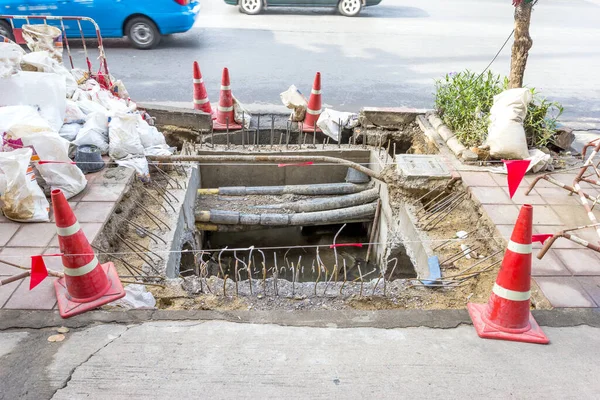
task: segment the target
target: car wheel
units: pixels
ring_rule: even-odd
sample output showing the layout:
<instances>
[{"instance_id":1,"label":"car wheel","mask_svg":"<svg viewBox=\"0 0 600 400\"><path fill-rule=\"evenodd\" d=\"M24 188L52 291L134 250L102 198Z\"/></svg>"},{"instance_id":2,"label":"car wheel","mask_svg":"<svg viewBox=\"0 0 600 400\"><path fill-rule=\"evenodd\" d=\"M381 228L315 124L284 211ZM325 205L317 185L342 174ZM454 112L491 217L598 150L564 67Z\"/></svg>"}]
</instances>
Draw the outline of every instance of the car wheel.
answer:
<instances>
[{"instance_id":1,"label":"car wheel","mask_svg":"<svg viewBox=\"0 0 600 400\"><path fill-rule=\"evenodd\" d=\"M356 16L360 13L362 6L361 0L339 0L338 6L339 12L343 15L348 17L352 17Z\"/></svg>"},{"instance_id":2,"label":"car wheel","mask_svg":"<svg viewBox=\"0 0 600 400\"><path fill-rule=\"evenodd\" d=\"M9 39L10 40L14 41L14 37L12 33L12 28L9 22L0 20L0 35L5 37Z\"/></svg>"},{"instance_id":3,"label":"car wheel","mask_svg":"<svg viewBox=\"0 0 600 400\"><path fill-rule=\"evenodd\" d=\"M239 0L239 8L240 12L250 15L254 15L259 14L262 10L263 7L262 0Z\"/></svg>"},{"instance_id":4,"label":"car wheel","mask_svg":"<svg viewBox=\"0 0 600 400\"><path fill-rule=\"evenodd\" d=\"M159 44L161 37L160 32L155 24L147 18L141 17L135 17L127 25L126 32L134 47L140 49L151 49L155 47Z\"/></svg>"}]
</instances>

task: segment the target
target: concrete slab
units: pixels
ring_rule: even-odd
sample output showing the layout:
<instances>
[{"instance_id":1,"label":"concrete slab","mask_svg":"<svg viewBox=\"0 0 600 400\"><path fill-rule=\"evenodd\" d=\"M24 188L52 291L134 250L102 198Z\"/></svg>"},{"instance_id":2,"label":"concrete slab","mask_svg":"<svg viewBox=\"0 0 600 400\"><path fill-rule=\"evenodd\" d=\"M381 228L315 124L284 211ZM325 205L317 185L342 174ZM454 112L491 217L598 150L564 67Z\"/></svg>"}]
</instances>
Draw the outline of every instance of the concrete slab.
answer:
<instances>
[{"instance_id":1,"label":"concrete slab","mask_svg":"<svg viewBox=\"0 0 600 400\"><path fill-rule=\"evenodd\" d=\"M15 291L8 301L2 306L7 309L28 309L49 310L53 309L57 301L53 282L58 278L48 277L32 290L29 290L30 281L29 278L23 280L23 282Z\"/></svg>"},{"instance_id":2,"label":"concrete slab","mask_svg":"<svg viewBox=\"0 0 600 400\"><path fill-rule=\"evenodd\" d=\"M485 211L492 222L497 225L514 225L519 213L519 209L514 205L497 205L483 204L482 206Z\"/></svg>"},{"instance_id":3,"label":"concrete slab","mask_svg":"<svg viewBox=\"0 0 600 400\"><path fill-rule=\"evenodd\" d=\"M551 187L540 187L537 184L534 191L544 199L547 204L554 205L580 205L579 197L576 195L569 195L570 192L563 189L552 184Z\"/></svg>"},{"instance_id":4,"label":"concrete slab","mask_svg":"<svg viewBox=\"0 0 600 400\"><path fill-rule=\"evenodd\" d=\"M499 187L471 187L469 190L476 198L481 204L514 204L509 197L503 189Z\"/></svg>"},{"instance_id":5,"label":"concrete slab","mask_svg":"<svg viewBox=\"0 0 600 400\"><path fill-rule=\"evenodd\" d=\"M46 247L56 233L56 225L53 223L23 223L19 230L8 243L8 246L15 247Z\"/></svg>"},{"instance_id":6,"label":"concrete slab","mask_svg":"<svg viewBox=\"0 0 600 400\"><path fill-rule=\"evenodd\" d=\"M549 250L541 261L533 254L532 261L532 276L571 276L571 272L566 268L561 259L557 257L555 250Z\"/></svg>"},{"instance_id":7,"label":"concrete slab","mask_svg":"<svg viewBox=\"0 0 600 400\"><path fill-rule=\"evenodd\" d=\"M109 217L112 212L114 207L114 203L110 202L82 202L77 205L74 212L79 222L83 222L102 223Z\"/></svg>"},{"instance_id":8,"label":"concrete slab","mask_svg":"<svg viewBox=\"0 0 600 400\"><path fill-rule=\"evenodd\" d=\"M537 205L533 207L533 225L563 225L557 214L553 210L550 206L544 205Z\"/></svg>"},{"instance_id":9,"label":"concrete slab","mask_svg":"<svg viewBox=\"0 0 600 400\"><path fill-rule=\"evenodd\" d=\"M10 241L13 236L17 231L22 224L17 223L13 222L2 222L0 225L0 246L4 246ZM6 218L5 221L9 221Z\"/></svg>"},{"instance_id":10,"label":"concrete slab","mask_svg":"<svg viewBox=\"0 0 600 400\"><path fill-rule=\"evenodd\" d=\"M419 178L423 177L436 178L450 178L451 174L441 157L432 155L419 155L402 154L396 155L397 171L399 174L408 178Z\"/></svg>"},{"instance_id":11,"label":"concrete slab","mask_svg":"<svg viewBox=\"0 0 600 400\"><path fill-rule=\"evenodd\" d=\"M514 204L521 205L525 204L538 205L543 205L547 204L545 200L538 194L533 190L529 195L525 195L526 188L520 187L514 194L511 200ZM508 197L509 195L509 189L506 187L501 188ZM537 207L533 208L537 210Z\"/></svg>"},{"instance_id":12,"label":"concrete slab","mask_svg":"<svg viewBox=\"0 0 600 400\"><path fill-rule=\"evenodd\" d=\"M588 294L595 302L596 304L600 304L600 276L581 276L576 278L578 281Z\"/></svg>"},{"instance_id":13,"label":"concrete slab","mask_svg":"<svg viewBox=\"0 0 600 400\"><path fill-rule=\"evenodd\" d=\"M463 183L468 187L476 186L477 187L491 187L498 186L498 183L493 179L490 173L484 172L480 172L460 171L459 173L462 178Z\"/></svg>"},{"instance_id":14,"label":"concrete slab","mask_svg":"<svg viewBox=\"0 0 600 400\"><path fill-rule=\"evenodd\" d=\"M587 250L582 247L579 249L558 249L554 251L562 261L565 266L575 275L596 275L600 276L600 258L597 253L591 250Z\"/></svg>"},{"instance_id":15,"label":"concrete slab","mask_svg":"<svg viewBox=\"0 0 600 400\"><path fill-rule=\"evenodd\" d=\"M597 305L587 293L575 277L536 277L535 280L546 297L554 307L597 307Z\"/></svg>"}]
</instances>

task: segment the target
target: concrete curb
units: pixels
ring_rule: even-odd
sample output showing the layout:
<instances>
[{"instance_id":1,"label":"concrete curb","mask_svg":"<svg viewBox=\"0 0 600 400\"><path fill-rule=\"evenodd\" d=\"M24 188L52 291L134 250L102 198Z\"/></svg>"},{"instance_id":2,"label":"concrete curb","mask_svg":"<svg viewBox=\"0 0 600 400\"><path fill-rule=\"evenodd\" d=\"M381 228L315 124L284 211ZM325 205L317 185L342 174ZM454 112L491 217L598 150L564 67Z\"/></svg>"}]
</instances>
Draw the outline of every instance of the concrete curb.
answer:
<instances>
[{"instance_id":1,"label":"concrete curb","mask_svg":"<svg viewBox=\"0 0 600 400\"><path fill-rule=\"evenodd\" d=\"M92 311L66 320L61 318L57 311L27 310L0 310L0 330L17 329L38 329L65 326L71 328L80 328L95 324L109 323L126 324L134 324L157 321L178 321L185 320L202 321L217 320L239 323L268 324L301 327L342 328L354 328L367 327L385 329L420 327L443 329L455 328L461 325L471 325L472 323L466 310L393 310L371 311L346 310L336 311L217 311L195 310L139 310L117 311ZM583 325L600 328L600 308L595 309L562 309L533 311L533 315L541 326L556 327L567 327Z\"/></svg>"}]
</instances>

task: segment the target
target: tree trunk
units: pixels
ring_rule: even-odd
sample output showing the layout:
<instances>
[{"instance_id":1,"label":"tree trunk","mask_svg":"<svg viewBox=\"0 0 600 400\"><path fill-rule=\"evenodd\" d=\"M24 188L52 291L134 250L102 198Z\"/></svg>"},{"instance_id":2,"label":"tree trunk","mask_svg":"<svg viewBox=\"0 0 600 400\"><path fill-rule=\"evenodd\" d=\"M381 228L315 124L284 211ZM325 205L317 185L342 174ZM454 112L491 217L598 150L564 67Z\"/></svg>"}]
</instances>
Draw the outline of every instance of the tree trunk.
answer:
<instances>
[{"instance_id":1,"label":"tree trunk","mask_svg":"<svg viewBox=\"0 0 600 400\"><path fill-rule=\"evenodd\" d=\"M529 51L532 46L533 42L530 36L529 31L532 7L532 3L527 3L523 2L516 7L514 16L515 22L515 28L514 41L512 49L510 76L510 88L519 88L523 86L523 80Z\"/></svg>"}]
</instances>

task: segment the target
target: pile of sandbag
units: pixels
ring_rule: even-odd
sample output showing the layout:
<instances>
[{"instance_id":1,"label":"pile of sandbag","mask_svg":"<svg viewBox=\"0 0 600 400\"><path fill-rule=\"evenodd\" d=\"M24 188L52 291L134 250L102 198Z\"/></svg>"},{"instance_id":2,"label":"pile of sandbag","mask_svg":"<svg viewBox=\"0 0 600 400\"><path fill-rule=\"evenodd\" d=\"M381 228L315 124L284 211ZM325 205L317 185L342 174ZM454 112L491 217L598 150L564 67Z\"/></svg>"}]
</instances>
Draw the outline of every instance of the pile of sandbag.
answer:
<instances>
[{"instance_id":1,"label":"pile of sandbag","mask_svg":"<svg viewBox=\"0 0 600 400\"><path fill-rule=\"evenodd\" d=\"M149 178L148 164L145 155L171 155L174 150L167 145L164 137L153 125L152 120L143 118L148 114L139 112L135 103L131 101L123 83L113 77L99 73L95 77L80 69L68 70L62 63L62 53L37 41L29 47L33 52L26 54L21 47L12 43L0 43L0 136L2 140L0 151L0 205L6 217L20 221L48 221L48 203L38 183L48 192L52 189L61 189L68 199L82 191L88 183L83 173L72 161L79 146L95 146L103 156L107 154L120 165L135 168L139 176L144 180ZM30 33L35 36L37 32L33 28Z\"/></svg>"}]
</instances>

